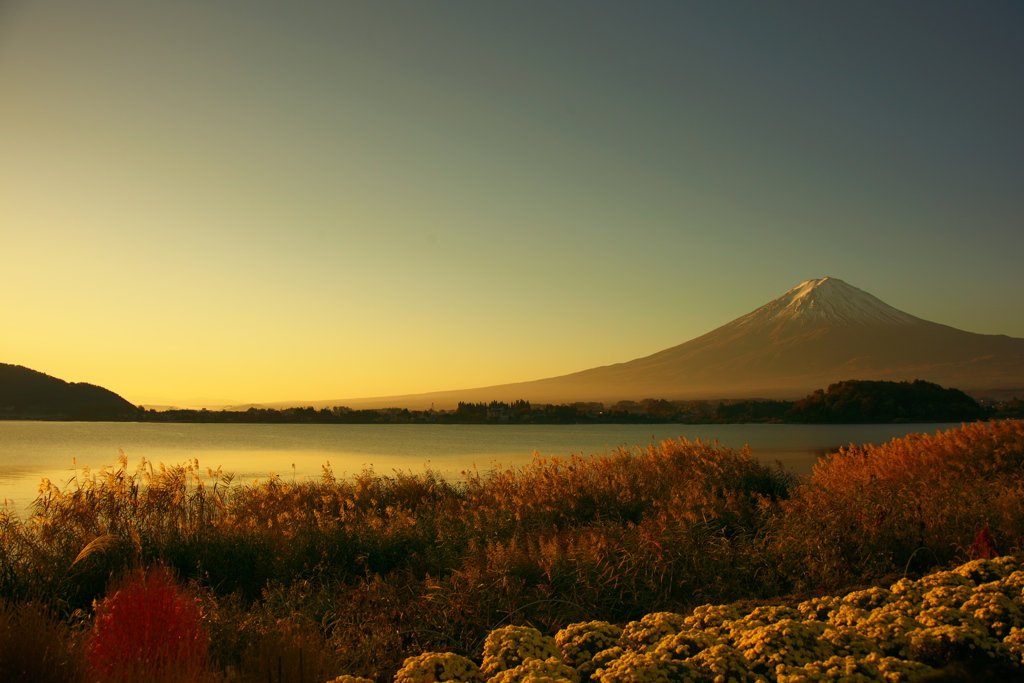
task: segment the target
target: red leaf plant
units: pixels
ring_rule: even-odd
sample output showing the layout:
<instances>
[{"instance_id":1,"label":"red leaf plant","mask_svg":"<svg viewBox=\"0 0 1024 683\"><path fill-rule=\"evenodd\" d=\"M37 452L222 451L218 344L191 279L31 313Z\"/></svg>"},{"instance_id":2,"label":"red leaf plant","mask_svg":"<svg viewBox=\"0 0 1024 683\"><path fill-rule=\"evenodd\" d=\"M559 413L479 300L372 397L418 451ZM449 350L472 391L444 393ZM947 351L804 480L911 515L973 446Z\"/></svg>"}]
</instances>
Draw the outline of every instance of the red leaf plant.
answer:
<instances>
[{"instance_id":1,"label":"red leaf plant","mask_svg":"<svg viewBox=\"0 0 1024 683\"><path fill-rule=\"evenodd\" d=\"M984 527L976 536L972 544L971 551L971 557L975 559L991 559L998 556L998 552L996 551L995 544L988 527Z\"/></svg>"},{"instance_id":2,"label":"red leaf plant","mask_svg":"<svg viewBox=\"0 0 1024 683\"><path fill-rule=\"evenodd\" d=\"M94 630L87 649L89 665L100 683L133 683L137 681L169 683L173 681L201 681L208 670L209 638L201 623L201 610L196 600L182 592L169 570L163 567L134 570L119 588L97 606Z\"/></svg>"}]
</instances>

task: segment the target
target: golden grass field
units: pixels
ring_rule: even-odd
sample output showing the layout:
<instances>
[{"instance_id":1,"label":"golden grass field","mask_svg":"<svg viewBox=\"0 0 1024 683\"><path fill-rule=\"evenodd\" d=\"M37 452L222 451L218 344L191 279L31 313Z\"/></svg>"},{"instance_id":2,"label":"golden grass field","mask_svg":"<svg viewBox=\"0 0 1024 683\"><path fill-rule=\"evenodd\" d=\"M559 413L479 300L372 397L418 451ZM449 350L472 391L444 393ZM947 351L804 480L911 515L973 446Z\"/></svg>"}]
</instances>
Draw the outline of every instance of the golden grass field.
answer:
<instances>
[{"instance_id":1,"label":"golden grass field","mask_svg":"<svg viewBox=\"0 0 1024 683\"><path fill-rule=\"evenodd\" d=\"M587 458L537 459L522 469L464 473L462 480L446 481L434 472L359 475L343 481L326 470L319 482L242 485L195 466L140 465L80 474L64 491L44 481L30 518L0 514L0 681L231 681L324 683L344 675L380 680L417 680L568 681L716 680L718 669L734 671L736 680L833 680L843 666L854 680L911 680L960 660L991 668L1020 666L1019 627L1024 626L1024 574L1013 557L1024 545L1024 422L1003 420L843 450L820 463L806 481L716 444L681 441Z\"/></svg>"}]
</instances>

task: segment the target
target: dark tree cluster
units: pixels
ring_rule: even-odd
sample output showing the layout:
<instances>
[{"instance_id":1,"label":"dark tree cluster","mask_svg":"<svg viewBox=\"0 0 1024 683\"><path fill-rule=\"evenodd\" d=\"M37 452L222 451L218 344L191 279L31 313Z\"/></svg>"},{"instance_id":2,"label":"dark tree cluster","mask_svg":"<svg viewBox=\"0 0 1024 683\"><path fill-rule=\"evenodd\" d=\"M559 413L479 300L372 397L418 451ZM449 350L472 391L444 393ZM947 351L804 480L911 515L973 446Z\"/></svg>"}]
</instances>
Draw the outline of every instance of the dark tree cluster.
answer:
<instances>
[{"instance_id":1,"label":"dark tree cluster","mask_svg":"<svg viewBox=\"0 0 1024 683\"><path fill-rule=\"evenodd\" d=\"M792 401L772 400L748 400L739 402L727 404L723 402L719 404L714 413L714 421L727 423L742 422L781 422L796 403Z\"/></svg>"},{"instance_id":2,"label":"dark tree cluster","mask_svg":"<svg viewBox=\"0 0 1024 683\"><path fill-rule=\"evenodd\" d=\"M920 380L905 382L850 380L830 385L827 390L818 390L795 404L785 417L786 422L801 423L877 423L938 421L945 422L972 421L988 417L987 410L960 390L944 388L936 384Z\"/></svg>"}]
</instances>

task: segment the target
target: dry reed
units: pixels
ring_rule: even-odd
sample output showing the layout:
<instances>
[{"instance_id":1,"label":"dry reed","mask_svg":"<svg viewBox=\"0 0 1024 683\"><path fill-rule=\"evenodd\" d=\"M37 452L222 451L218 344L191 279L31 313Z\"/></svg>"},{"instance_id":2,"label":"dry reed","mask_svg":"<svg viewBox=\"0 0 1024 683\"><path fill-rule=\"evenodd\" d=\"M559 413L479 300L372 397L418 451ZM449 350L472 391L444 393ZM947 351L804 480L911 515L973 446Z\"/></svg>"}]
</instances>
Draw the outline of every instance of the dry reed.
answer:
<instances>
[{"instance_id":1,"label":"dry reed","mask_svg":"<svg viewBox=\"0 0 1024 683\"><path fill-rule=\"evenodd\" d=\"M622 623L656 611L684 611L695 606L867 583L989 553L1017 553L1024 542L1024 428L1018 420L969 425L932 436L912 436L875 447L850 447L822 462L806 482L757 461L747 450L735 451L711 443L675 441L599 456L540 459L520 469L469 472L452 482L433 472L380 474L368 470L350 478L337 477L326 467L321 481L288 483L276 478L241 486L219 472L202 471L196 460L174 468L142 462L130 472L126 457L110 470L84 471L64 490L45 482L29 519L0 512L0 597L15 607L33 601L47 605L72 636L95 602L111 594L110 579L156 563L174 570L203 603L202 625L211 635L209 658L223 680L290 680L346 672L376 676L395 670L405 656L433 649L478 655L483 635L501 624L531 624L550 634L569 623L597 619Z\"/></svg>"}]
</instances>

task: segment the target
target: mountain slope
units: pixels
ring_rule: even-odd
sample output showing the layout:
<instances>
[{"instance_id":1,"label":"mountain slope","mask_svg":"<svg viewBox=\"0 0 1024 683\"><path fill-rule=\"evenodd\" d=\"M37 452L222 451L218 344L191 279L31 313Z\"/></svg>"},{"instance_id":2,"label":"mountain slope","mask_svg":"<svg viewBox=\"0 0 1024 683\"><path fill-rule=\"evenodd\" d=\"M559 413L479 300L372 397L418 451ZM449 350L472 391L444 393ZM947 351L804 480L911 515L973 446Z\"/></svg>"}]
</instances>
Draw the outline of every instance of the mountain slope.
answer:
<instances>
[{"instance_id":1,"label":"mountain slope","mask_svg":"<svg viewBox=\"0 0 1024 683\"><path fill-rule=\"evenodd\" d=\"M874 297L833 277L804 282L761 308L694 340L628 363L577 373L582 378L615 378L619 383L704 391L717 388L726 394L774 396L812 390L841 379L927 380L971 390L1002 386L1015 378L1016 387L1024 385L1024 340L998 335L981 335L926 321L897 310Z\"/></svg>"},{"instance_id":2,"label":"mountain slope","mask_svg":"<svg viewBox=\"0 0 1024 683\"><path fill-rule=\"evenodd\" d=\"M101 387L86 383L71 383L22 366L0 363L0 417L14 418L19 417L63 417L79 419L116 419L132 415L136 410L135 406L115 393Z\"/></svg>"},{"instance_id":3,"label":"mountain slope","mask_svg":"<svg viewBox=\"0 0 1024 683\"><path fill-rule=\"evenodd\" d=\"M837 381L855 379L899 381L921 379L979 394L987 391L1024 387L1024 339L971 333L918 318L890 306L871 295L834 277L806 281L756 310L693 340L639 359L542 380L428 394L316 402L311 405L346 405L364 407L399 405L403 407L448 406L457 402L526 399L534 402L613 401L648 398L684 399L729 397L798 398Z\"/></svg>"}]
</instances>

